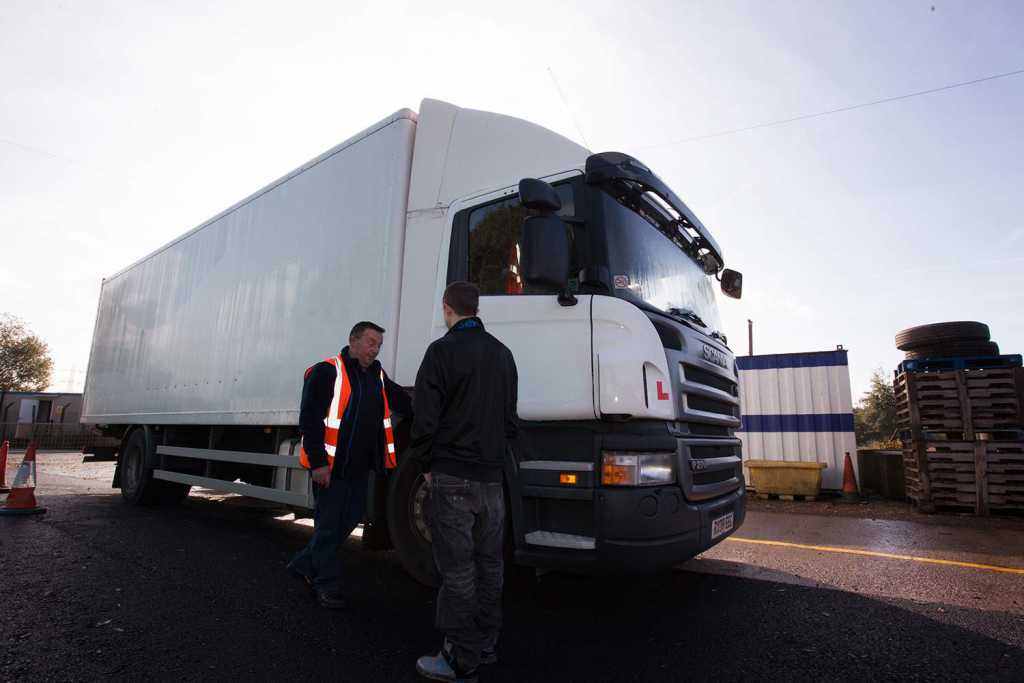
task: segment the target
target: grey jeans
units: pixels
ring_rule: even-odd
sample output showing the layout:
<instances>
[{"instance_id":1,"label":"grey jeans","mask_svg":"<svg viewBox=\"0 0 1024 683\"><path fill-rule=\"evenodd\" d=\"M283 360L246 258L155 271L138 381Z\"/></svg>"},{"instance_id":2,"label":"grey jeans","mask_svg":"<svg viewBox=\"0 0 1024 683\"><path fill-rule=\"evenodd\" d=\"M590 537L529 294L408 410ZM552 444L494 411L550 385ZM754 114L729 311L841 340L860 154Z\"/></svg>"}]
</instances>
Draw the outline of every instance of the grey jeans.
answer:
<instances>
[{"instance_id":1,"label":"grey jeans","mask_svg":"<svg viewBox=\"0 0 1024 683\"><path fill-rule=\"evenodd\" d=\"M438 597L436 624L451 647L451 653L462 668L470 670L479 665L481 649L491 649L496 645L501 625L501 599L503 579L503 542L505 505L502 484L471 481L440 473L433 473L430 489L429 518L434 559L443 581Z\"/></svg>"}]
</instances>

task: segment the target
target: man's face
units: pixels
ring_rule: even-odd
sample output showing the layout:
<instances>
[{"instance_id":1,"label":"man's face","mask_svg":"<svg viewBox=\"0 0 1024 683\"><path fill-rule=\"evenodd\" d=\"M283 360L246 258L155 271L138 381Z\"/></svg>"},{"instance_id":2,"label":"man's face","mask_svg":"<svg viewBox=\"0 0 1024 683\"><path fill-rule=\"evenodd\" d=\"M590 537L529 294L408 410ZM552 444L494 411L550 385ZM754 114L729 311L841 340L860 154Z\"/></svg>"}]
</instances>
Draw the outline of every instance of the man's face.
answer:
<instances>
[{"instance_id":1,"label":"man's face","mask_svg":"<svg viewBox=\"0 0 1024 683\"><path fill-rule=\"evenodd\" d=\"M383 335L372 329L365 329L360 336L350 337L349 344L349 354L358 361L363 368L369 367L374 361L379 353L383 340Z\"/></svg>"}]
</instances>

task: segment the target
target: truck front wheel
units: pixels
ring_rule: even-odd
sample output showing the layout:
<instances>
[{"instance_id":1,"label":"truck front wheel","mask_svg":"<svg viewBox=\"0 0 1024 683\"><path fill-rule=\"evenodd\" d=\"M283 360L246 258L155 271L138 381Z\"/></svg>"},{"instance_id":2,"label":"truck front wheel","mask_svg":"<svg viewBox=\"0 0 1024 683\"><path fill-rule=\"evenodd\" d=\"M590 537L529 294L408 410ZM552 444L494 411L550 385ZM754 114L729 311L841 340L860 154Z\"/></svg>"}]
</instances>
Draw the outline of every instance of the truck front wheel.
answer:
<instances>
[{"instance_id":1,"label":"truck front wheel","mask_svg":"<svg viewBox=\"0 0 1024 683\"><path fill-rule=\"evenodd\" d=\"M433 559L430 535L426 517L426 502L428 491L419 463L407 458L400 462L392 478L387 505L388 526L393 544L401 564L412 577L423 584L436 587L440 585L440 578Z\"/></svg>"}]
</instances>

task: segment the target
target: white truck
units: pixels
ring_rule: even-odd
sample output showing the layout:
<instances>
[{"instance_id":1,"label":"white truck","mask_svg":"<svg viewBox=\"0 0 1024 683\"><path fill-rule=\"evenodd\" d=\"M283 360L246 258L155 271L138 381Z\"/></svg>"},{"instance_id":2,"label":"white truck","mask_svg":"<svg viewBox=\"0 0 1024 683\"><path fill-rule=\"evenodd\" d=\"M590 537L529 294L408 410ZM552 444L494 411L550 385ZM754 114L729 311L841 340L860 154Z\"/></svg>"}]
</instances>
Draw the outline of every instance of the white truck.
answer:
<instances>
[{"instance_id":1,"label":"white truck","mask_svg":"<svg viewBox=\"0 0 1024 683\"><path fill-rule=\"evenodd\" d=\"M520 565L602 573L641 573L671 566L709 548L741 525L745 510L736 365L721 330L712 280L729 296L740 296L741 275L724 267L721 251L707 229L665 184L639 161L619 153L594 154L560 135L519 119L424 99L418 113L403 109L300 167L103 282L88 368L82 421L121 439L114 482L129 504L168 503L182 499L194 485L300 507L313 507L308 473L298 465L298 411L304 369L339 352L354 321L373 320L387 329L379 360L388 374L410 392L426 345L446 332L440 307L443 288L454 280L470 280L481 287L481 319L513 351L518 367L522 438L506 459L509 553ZM364 538L393 545L410 574L429 583L435 576L422 506L427 489L415 463L402 457L409 424L396 426L400 467L388 477L373 477Z\"/></svg>"}]
</instances>

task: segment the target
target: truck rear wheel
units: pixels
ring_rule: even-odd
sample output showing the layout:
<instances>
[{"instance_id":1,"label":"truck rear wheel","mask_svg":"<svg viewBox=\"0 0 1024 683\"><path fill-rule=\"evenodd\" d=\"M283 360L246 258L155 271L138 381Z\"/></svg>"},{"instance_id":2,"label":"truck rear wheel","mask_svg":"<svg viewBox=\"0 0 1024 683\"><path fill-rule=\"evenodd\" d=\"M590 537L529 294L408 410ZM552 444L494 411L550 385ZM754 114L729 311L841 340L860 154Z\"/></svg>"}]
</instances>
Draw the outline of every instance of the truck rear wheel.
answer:
<instances>
[{"instance_id":1,"label":"truck rear wheel","mask_svg":"<svg viewBox=\"0 0 1024 683\"><path fill-rule=\"evenodd\" d=\"M119 464L119 480L123 500L131 505L173 504L179 502L187 496L191 487L187 485L157 480L152 477L153 469L147 464L149 444L144 430L136 429L130 436L123 450Z\"/></svg>"},{"instance_id":2,"label":"truck rear wheel","mask_svg":"<svg viewBox=\"0 0 1024 683\"><path fill-rule=\"evenodd\" d=\"M401 564L412 577L423 584L436 587L440 585L440 576L436 568L432 554L430 534L426 517L427 486L419 463L407 458L400 463L392 478L388 499L388 523L391 539Z\"/></svg>"}]
</instances>

